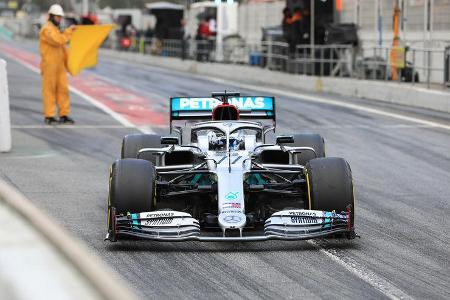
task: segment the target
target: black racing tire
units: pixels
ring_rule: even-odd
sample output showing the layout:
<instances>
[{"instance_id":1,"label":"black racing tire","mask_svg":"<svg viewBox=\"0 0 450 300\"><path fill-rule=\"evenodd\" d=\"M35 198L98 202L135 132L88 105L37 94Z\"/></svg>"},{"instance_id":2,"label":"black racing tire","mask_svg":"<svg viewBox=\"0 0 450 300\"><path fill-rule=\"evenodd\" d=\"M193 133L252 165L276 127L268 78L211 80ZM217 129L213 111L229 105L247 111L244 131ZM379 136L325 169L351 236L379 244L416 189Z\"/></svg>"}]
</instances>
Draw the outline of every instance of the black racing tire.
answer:
<instances>
[{"instance_id":1,"label":"black racing tire","mask_svg":"<svg viewBox=\"0 0 450 300\"><path fill-rule=\"evenodd\" d=\"M313 148L316 152L317 158L321 158L325 157L325 143L323 137L318 134L303 133L299 134L293 134L294 140L294 144L286 144L286 146L299 147L308 147ZM314 153L310 151L304 151L303 153L297 154L297 163L301 165L306 165L306 163L315 157Z\"/></svg>"},{"instance_id":2,"label":"black racing tire","mask_svg":"<svg viewBox=\"0 0 450 300\"><path fill-rule=\"evenodd\" d=\"M306 165L305 169L305 173L307 181L307 197L309 204L309 209L325 211L335 211L339 213L343 211L351 210L351 224L354 224L354 215L355 199L351 169L347 161L342 158L328 157L330 158L319 158L310 160Z\"/></svg>"},{"instance_id":3,"label":"black racing tire","mask_svg":"<svg viewBox=\"0 0 450 300\"><path fill-rule=\"evenodd\" d=\"M155 166L150 162L145 160L128 158L115 161L111 167L110 174L109 197L109 210L114 206L116 214L138 213L143 212L153 211L155 206L154 202L155 186Z\"/></svg>"},{"instance_id":4,"label":"black racing tire","mask_svg":"<svg viewBox=\"0 0 450 300\"><path fill-rule=\"evenodd\" d=\"M145 148L162 148L163 146L161 143L161 136L154 134L129 134L124 137L122 142L121 155L121 159L130 158L137 158L138 150ZM150 153L144 153L139 157L142 159L152 162L155 166L156 162L156 156Z\"/></svg>"}]
</instances>

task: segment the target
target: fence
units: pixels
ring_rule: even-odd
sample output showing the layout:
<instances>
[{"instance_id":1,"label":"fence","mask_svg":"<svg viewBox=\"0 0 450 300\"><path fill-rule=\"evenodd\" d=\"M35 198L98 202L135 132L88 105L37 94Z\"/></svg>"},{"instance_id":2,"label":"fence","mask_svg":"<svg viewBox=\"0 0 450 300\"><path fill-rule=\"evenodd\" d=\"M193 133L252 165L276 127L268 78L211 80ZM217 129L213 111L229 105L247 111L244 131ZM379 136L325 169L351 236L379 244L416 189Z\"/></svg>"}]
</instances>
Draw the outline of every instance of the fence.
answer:
<instances>
[{"instance_id":1,"label":"fence","mask_svg":"<svg viewBox=\"0 0 450 300\"><path fill-rule=\"evenodd\" d=\"M215 40L164 40L140 38L130 43L131 47L121 48L118 42L110 41L110 47L125 51L133 51L147 54L195 60L205 62L216 62L236 64L245 64L288 73L319 76L344 77L372 80L379 80L392 81L394 77L400 82L407 82L411 84L426 83L427 88L434 84L447 85L444 74L445 49L405 48L395 48L401 56L396 63L392 60L393 52L391 47L370 47L356 48L350 45L299 45L291 48L286 42L270 41L263 41L259 43L247 43L239 37L232 37L225 40L220 50L216 48Z\"/></svg>"},{"instance_id":2,"label":"fence","mask_svg":"<svg viewBox=\"0 0 450 300\"><path fill-rule=\"evenodd\" d=\"M420 82L425 82L429 88L432 83L440 83L444 84L444 50L417 48L404 48L404 54L403 67L398 67L398 81L409 82L413 84ZM368 47L362 49L360 56L356 63L356 69L358 74L357 78L363 78L379 80L392 80L392 72L391 47ZM433 61L442 62L439 64L433 64ZM433 65L439 65L443 67L433 67Z\"/></svg>"},{"instance_id":3,"label":"fence","mask_svg":"<svg viewBox=\"0 0 450 300\"><path fill-rule=\"evenodd\" d=\"M450 46L449 46L447 47L446 47L444 55L445 56L444 69L444 81L446 86L450 88Z\"/></svg>"}]
</instances>

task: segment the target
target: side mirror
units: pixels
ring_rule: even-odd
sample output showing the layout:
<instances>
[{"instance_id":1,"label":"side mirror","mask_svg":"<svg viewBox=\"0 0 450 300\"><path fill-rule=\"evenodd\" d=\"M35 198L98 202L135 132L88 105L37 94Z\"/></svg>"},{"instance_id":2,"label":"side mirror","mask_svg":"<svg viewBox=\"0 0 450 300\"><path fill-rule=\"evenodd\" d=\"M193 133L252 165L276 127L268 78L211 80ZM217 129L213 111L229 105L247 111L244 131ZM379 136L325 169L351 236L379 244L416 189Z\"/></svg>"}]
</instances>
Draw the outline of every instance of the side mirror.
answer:
<instances>
[{"instance_id":1,"label":"side mirror","mask_svg":"<svg viewBox=\"0 0 450 300\"><path fill-rule=\"evenodd\" d=\"M283 144L294 143L294 137L292 136L277 136L276 140L276 144Z\"/></svg>"},{"instance_id":2,"label":"side mirror","mask_svg":"<svg viewBox=\"0 0 450 300\"><path fill-rule=\"evenodd\" d=\"M178 145L179 143L179 139L180 138L171 136L167 136L165 137L161 137L161 141L160 139L161 144L166 145Z\"/></svg>"}]
</instances>

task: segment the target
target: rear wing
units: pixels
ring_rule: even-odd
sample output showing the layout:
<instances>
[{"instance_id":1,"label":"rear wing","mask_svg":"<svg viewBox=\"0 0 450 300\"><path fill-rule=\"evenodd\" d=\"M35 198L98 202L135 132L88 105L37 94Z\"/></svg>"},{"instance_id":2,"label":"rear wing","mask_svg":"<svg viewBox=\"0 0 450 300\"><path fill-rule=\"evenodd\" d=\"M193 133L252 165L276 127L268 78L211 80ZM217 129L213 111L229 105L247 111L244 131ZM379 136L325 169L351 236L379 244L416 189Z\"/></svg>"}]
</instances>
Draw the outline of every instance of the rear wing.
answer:
<instances>
[{"instance_id":1,"label":"rear wing","mask_svg":"<svg viewBox=\"0 0 450 300\"><path fill-rule=\"evenodd\" d=\"M172 120L212 120L212 110L218 105L222 103L220 100L212 97L172 97L170 100L170 126L172 129ZM240 119L272 119L275 127L276 122L275 103L275 97L257 96L241 96L237 97L228 97L228 103L234 105L239 109Z\"/></svg>"}]
</instances>

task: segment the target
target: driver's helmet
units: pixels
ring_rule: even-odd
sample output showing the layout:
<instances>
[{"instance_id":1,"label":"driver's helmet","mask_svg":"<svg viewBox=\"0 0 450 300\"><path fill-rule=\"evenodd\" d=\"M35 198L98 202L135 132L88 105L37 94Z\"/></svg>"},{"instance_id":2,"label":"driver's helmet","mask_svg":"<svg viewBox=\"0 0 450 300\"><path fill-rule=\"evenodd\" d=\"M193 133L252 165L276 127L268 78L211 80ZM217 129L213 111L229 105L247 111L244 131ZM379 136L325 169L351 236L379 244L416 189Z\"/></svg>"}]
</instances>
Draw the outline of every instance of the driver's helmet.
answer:
<instances>
[{"instance_id":1,"label":"driver's helmet","mask_svg":"<svg viewBox=\"0 0 450 300\"><path fill-rule=\"evenodd\" d=\"M215 132L214 131L210 131L207 135L208 136L209 150L218 151L224 151L226 146L226 140L223 138L219 138Z\"/></svg>"},{"instance_id":2,"label":"driver's helmet","mask_svg":"<svg viewBox=\"0 0 450 300\"><path fill-rule=\"evenodd\" d=\"M245 149L245 137L242 133L241 131L237 132L236 132L230 135L230 139L229 144L230 151L234 151L241 150Z\"/></svg>"}]
</instances>

